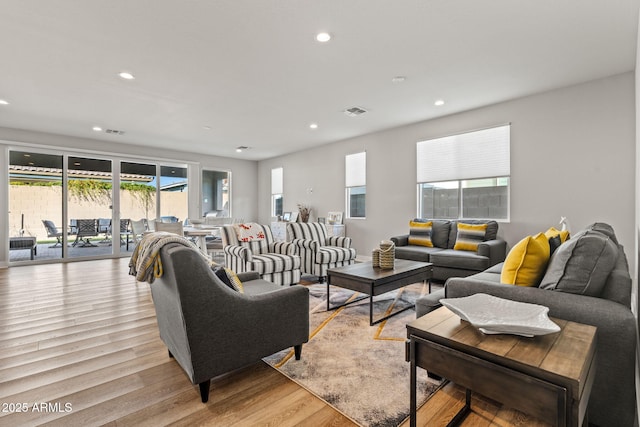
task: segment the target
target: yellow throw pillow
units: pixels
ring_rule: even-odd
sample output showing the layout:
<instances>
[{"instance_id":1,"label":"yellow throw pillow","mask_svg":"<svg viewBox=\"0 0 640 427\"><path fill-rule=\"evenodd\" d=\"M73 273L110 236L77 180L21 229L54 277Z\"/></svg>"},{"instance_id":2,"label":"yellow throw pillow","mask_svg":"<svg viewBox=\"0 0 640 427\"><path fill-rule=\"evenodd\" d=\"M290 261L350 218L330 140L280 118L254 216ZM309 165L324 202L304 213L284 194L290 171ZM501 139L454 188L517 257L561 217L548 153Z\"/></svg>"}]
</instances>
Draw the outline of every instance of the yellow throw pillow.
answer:
<instances>
[{"instance_id":1,"label":"yellow throw pillow","mask_svg":"<svg viewBox=\"0 0 640 427\"><path fill-rule=\"evenodd\" d=\"M244 290L242 282L240 280L237 275L234 271L230 269L225 267L224 269L234 289L241 293L244 293Z\"/></svg>"},{"instance_id":2,"label":"yellow throw pillow","mask_svg":"<svg viewBox=\"0 0 640 427\"><path fill-rule=\"evenodd\" d=\"M426 222L421 222L409 221L410 228L408 242L411 245L418 245L428 247L433 247L433 244L431 238L433 222L432 221Z\"/></svg>"},{"instance_id":3,"label":"yellow throw pillow","mask_svg":"<svg viewBox=\"0 0 640 427\"><path fill-rule=\"evenodd\" d=\"M457 232L456 241L453 249L458 250L477 251L479 244L484 240L488 224L475 224L457 223Z\"/></svg>"},{"instance_id":4,"label":"yellow throw pillow","mask_svg":"<svg viewBox=\"0 0 640 427\"><path fill-rule=\"evenodd\" d=\"M558 230L554 227L550 227L544 234L548 239L553 237L560 236L560 239L563 244L569 237L569 231L567 230Z\"/></svg>"},{"instance_id":5,"label":"yellow throw pillow","mask_svg":"<svg viewBox=\"0 0 640 427\"><path fill-rule=\"evenodd\" d=\"M538 285L545 272L550 255L550 250L547 238L544 233L539 233L534 236L527 236L515 245L508 254L505 260L501 274L501 283L523 286L534 287Z\"/></svg>"}]
</instances>

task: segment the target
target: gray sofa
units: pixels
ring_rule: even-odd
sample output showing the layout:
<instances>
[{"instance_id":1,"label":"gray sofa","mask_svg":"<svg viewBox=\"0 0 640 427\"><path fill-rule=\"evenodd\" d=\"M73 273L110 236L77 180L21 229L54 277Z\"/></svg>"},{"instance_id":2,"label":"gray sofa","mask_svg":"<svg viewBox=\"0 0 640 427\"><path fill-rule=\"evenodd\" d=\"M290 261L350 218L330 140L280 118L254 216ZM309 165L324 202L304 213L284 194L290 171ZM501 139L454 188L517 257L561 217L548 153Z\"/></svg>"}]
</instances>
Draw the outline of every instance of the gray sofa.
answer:
<instances>
[{"instance_id":1,"label":"gray sofa","mask_svg":"<svg viewBox=\"0 0 640 427\"><path fill-rule=\"evenodd\" d=\"M409 244L409 234L391 237L390 240L395 243L395 258L433 263L433 280L443 281L451 277L465 277L483 271L500 262L504 261L506 253L506 242L497 236L498 228L498 222L490 220L469 220L459 221L469 224L488 224L484 240L479 244L477 252L453 249L456 242L458 221L425 219L417 218L413 222L425 222L432 221L431 241L434 247L429 247Z\"/></svg>"},{"instance_id":2,"label":"gray sofa","mask_svg":"<svg viewBox=\"0 0 640 427\"><path fill-rule=\"evenodd\" d=\"M596 376L589 404L589 422L599 426L633 427L636 415L635 370L636 346L636 320L630 308L632 283L624 250L618 243L612 228L604 223L595 223L562 244L551 257L540 287L525 287L501 284L500 277L503 263L494 266L483 272L464 278L451 278L446 282L443 295L448 298L463 297L478 293L484 293L511 300L538 304L549 307L549 316L597 326L597 355ZM424 296L415 306L418 318L434 308L434 300ZM575 242L582 236L599 241L593 249ZM554 276L559 277L558 271L562 277L557 285L552 284ZM584 285L580 291L577 286L581 281ZM574 246L565 246L571 241Z\"/></svg>"},{"instance_id":3,"label":"gray sofa","mask_svg":"<svg viewBox=\"0 0 640 427\"><path fill-rule=\"evenodd\" d=\"M244 294L236 291L219 279L197 250L177 244L167 244L159 251L164 273L150 285L161 338L169 350L169 356L174 358L187 374L193 384L199 384L202 401L207 402L211 378L256 362L262 358L289 347L294 347L296 359L300 358L302 344L309 340L309 304L308 289L299 285L285 287L260 279L258 273L252 272L237 274L244 288Z\"/></svg>"}]
</instances>

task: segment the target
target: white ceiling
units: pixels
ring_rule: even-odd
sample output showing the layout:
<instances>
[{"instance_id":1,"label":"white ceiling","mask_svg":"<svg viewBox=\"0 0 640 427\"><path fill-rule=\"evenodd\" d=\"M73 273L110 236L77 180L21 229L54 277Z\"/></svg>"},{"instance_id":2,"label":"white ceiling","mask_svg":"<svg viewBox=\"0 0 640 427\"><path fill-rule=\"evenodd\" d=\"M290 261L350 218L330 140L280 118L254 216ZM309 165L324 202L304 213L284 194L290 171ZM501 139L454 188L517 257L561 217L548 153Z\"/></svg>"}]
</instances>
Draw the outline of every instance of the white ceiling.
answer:
<instances>
[{"instance_id":1,"label":"white ceiling","mask_svg":"<svg viewBox=\"0 0 640 427\"><path fill-rule=\"evenodd\" d=\"M11 103L0 107L0 126L200 153L257 160L560 87L634 70L635 62L639 0L484 0L55 0L0 0L0 98ZM370 111L360 117L348 117L342 111L355 105ZM324 45L315 41L315 33L328 30L334 38ZM95 125L126 132L121 136L91 131ZM121 80L116 73L127 70L137 77L132 81ZM240 144L253 148L239 155L235 150ZM392 83L393 76L406 76L404 83ZM433 106L437 99L445 100L445 106ZM318 130L308 129L311 122L319 123Z\"/></svg>"}]
</instances>

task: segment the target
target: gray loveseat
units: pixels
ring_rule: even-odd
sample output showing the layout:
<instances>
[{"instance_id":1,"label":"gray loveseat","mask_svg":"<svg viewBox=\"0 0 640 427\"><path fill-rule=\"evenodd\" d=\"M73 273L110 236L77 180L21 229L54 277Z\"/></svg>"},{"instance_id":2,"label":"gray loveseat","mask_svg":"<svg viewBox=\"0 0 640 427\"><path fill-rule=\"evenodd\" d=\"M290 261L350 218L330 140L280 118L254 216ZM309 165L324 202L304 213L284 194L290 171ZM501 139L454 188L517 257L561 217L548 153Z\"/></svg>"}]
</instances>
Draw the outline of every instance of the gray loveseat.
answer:
<instances>
[{"instance_id":1,"label":"gray loveseat","mask_svg":"<svg viewBox=\"0 0 640 427\"><path fill-rule=\"evenodd\" d=\"M236 291L219 279L197 250L177 244L167 244L159 251L164 273L150 285L161 338L169 350L169 356L174 358L187 374L193 384L199 384L202 401L207 403L211 378L256 362L265 357L289 347L294 347L296 359L300 358L302 344L309 340L309 304L308 289L299 285L285 287L260 279L258 273L252 272L238 274L244 289L244 294Z\"/></svg>"},{"instance_id":2,"label":"gray loveseat","mask_svg":"<svg viewBox=\"0 0 640 427\"><path fill-rule=\"evenodd\" d=\"M636 321L631 309L631 279L626 257L622 247L618 243L612 228L606 224L595 223L562 244L551 257L540 287L525 287L501 284L500 280L503 263L496 265L483 272L464 278L451 278L445 283L444 294L447 298L463 297L478 293L484 293L511 300L538 304L548 307L550 316L596 326L597 334L596 376L589 404L589 422L599 426L633 427L636 413L635 372L636 344ZM418 317L433 309L433 302L424 296L416 305L416 313Z\"/></svg>"},{"instance_id":3,"label":"gray loveseat","mask_svg":"<svg viewBox=\"0 0 640 427\"><path fill-rule=\"evenodd\" d=\"M429 237L434 247L428 247L409 243L410 234L392 237L389 239L395 243L395 258L433 263L433 280L443 281L451 277L465 277L483 271L500 262L504 261L506 252L506 242L497 236L498 228L498 222L490 220L467 220L461 221L439 220L417 218L412 221L425 223L431 221L433 225ZM471 224L487 224L486 233L483 240L478 246L477 251L459 250L454 249L458 232L457 224L460 222Z\"/></svg>"}]
</instances>

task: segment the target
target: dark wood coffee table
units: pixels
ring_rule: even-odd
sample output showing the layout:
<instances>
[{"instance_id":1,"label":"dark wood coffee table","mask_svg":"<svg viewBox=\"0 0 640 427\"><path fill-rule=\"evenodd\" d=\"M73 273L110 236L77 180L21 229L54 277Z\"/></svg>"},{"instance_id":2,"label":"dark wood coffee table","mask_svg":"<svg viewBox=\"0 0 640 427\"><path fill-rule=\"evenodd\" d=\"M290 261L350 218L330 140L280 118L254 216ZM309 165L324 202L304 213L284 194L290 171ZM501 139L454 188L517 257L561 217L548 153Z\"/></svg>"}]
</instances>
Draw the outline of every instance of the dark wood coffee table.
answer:
<instances>
[{"instance_id":1,"label":"dark wood coffee table","mask_svg":"<svg viewBox=\"0 0 640 427\"><path fill-rule=\"evenodd\" d=\"M401 288L407 285L430 280L432 276L432 263L396 259L394 269L383 269L373 266L372 262L359 263L337 268L329 269L327 273L327 310L333 310L369 298L370 325L376 324L414 306L411 305L373 321L373 297ZM331 285L363 293L365 297L359 298L337 306L331 306L329 295Z\"/></svg>"},{"instance_id":2,"label":"dark wood coffee table","mask_svg":"<svg viewBox=\"0 0 640 427\"><path fill-rule=\"evenodd\" d=\"M470 410L471 390L556 426L582 426L587 416L587 406L595 374L596 327L559 319L551 319L561 327L561 332L529 338L512 335L485 335L468 322L464 321L444 306L407 324L408 344L407 355L411 365L410 426L416 426L416 368L420 367L449 380L467 389L465 405L449 425L460 423Z\"/></svg>"}]
</instances>

